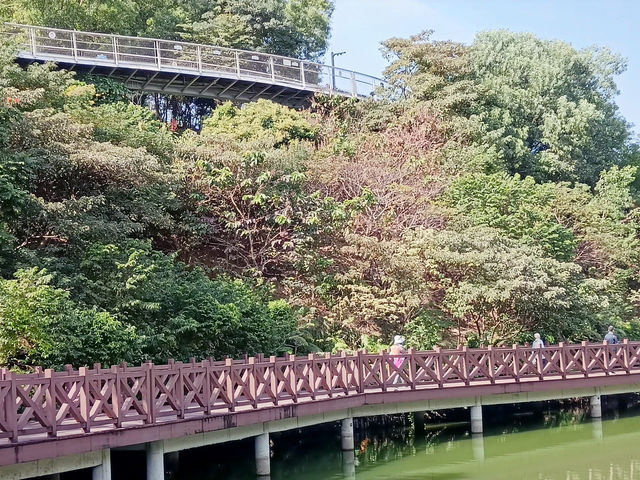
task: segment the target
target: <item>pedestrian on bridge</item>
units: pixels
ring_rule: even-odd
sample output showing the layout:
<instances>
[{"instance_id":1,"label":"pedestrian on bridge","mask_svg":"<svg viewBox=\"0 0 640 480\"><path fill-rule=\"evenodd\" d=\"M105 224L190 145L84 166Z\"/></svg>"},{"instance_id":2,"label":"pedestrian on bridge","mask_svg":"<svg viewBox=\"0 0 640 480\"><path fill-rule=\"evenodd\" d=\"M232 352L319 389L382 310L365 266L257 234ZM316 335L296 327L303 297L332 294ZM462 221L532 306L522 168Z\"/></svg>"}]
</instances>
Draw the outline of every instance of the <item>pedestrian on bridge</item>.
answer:
<instances>
[{"instance_id":1,"label":"pedestrian on bridge","mask_svg":"<svg viewBox=\"0 0 640 480\"><path fill-rule=\"evenodd\" d=\"M390 355L402 355L406 354L405 343L405 338L401 335L395 335L394 339L394 343L390 349ZM393 359L394 366L399 370L402 367L405 360L403 357L397 357ZM394 384L402 383L402 379L399 373L396 371L396 375L393 381L393 385Z\"/></svg>"},{"instance_id":2,"label":"pedestrian on bridge","mask_svg":"<svg viewBox=\"0 0 640 480\"><path fill-rule=\"evenodd\" d=\"M544 343L542 339L541 340L541 336L539 333L535 333L534 336L534 340L532 344L532 347L535 348L542 348L544 345Z\"/></svg>"},{"instance_id":3,"label":"pedestrian on bridge","mask_svg":"<svg viewBox=\"0 0 640 480\"><path fill-rule=\"evenodd\" d=\"M619 338L615 335L613 326L608 326L608 331L604 338L605 342L606 340L608 344L616 344L620 343Z\"/></svg>"},{"instance_id":4,"label":"pedestrian on bridge","mask_svg":"<svg viewBox=\"0 0 640 480\"><path fill-rule=\"evenodd\" d=\"M541 335L539 333L535 333L534 336L534 340L532 344L532 348L537 348L541 349L544 345L544 341L541 339ZM536 353L533 357L533 363L537 368L538 362L538 354ZM543 357L543 366L545 366L545 360Z\"/></svg>"}]
</instances>

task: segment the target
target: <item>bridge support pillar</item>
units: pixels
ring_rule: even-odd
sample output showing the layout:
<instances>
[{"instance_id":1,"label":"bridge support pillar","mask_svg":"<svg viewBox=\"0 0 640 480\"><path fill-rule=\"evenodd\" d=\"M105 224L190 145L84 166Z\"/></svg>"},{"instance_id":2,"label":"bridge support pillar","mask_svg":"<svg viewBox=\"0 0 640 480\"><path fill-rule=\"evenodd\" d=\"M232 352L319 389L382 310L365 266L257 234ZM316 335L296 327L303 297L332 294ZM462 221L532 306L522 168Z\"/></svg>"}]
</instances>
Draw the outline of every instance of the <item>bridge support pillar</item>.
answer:
<instances>
[{"instance_id":1,"label":"bridge support pillar","mask_svg":"<svg viewBox=\"0 0 640 480\"><path fill-rule=\"evenodd\" d=\"M102 452L102 462L100 465L93 467L92 472L92 480L111 480L111 464L110 449L103 449Z\"/></svg>"},{"instance_id":2,"label":"bridge support pillar","mask_svg":"<svg viewBox=\"0 0 640 480\"><path fill-rule=\"evenodd\" d=\"M590 413L592 418L601 418L602 416L601 405L601 399L600 395L596 395L591 397L590 398Z\"/></svg>"},{"instance_id":3,"label":"bridge support pillar","mask_svg":"<svg viewBox=\"0 0 640 480\"><path fill-rule=\"evenodd\" d=\"M471 430L472 434L482 433L483 429L482 406L478 403L470 408L471 426Z\"/></svg>"},{"instance_id":4,"label":"bridge support pillar","mask_svg":"<svg viewBox=\"0 0 640 480\"><path fill-rule=\"evenodd\" d=\"M146 453L147 480L164 480L164 445L162 441L148 442L145 447Z\"/></svg>"},{"instance_id":5,"label":"bridge support pillar","mask_svg":"<svg viewBox=\"0 0 640 480\"><path fill-rule=\"evenodd\" d=\"M341 445L343 451L347 451L354 450L354 437L353 418L349 417L342 420L341 427Z\"/></svg>"},{"instance_id":6,"label":"bridge support pillar","mask_svg":"<svg viewBox=\"0 0 640 480\"><path fill-rule=\"evenodd\" d=\"M260 477L269 477L270 473L270 446L269 433L264 433L255 437L255 450L256 474Z\"/></svg>"}]
</instances>

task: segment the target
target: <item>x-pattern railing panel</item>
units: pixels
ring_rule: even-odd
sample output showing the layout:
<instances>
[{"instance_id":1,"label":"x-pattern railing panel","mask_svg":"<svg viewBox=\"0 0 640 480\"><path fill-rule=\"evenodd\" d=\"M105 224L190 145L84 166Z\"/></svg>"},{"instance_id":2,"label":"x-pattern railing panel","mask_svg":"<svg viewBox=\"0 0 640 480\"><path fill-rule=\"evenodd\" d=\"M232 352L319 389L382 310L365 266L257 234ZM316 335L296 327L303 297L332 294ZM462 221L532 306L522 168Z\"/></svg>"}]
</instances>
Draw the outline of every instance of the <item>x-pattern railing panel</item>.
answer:
<instances>
[{"instance_id":1,"label":"x-pattern railing panel","mask_svg":"<svg viewBox=\"0 0 640 480\"><path fill-rule=\"evenodd\" d=\"M60 372L38 369L32 374L17 374L3 369L0 373L0 438L9 438L16 443L25 435L45 433L54 438L60 430L81 429L88 433L97 428L125 428L129 425L204 415L214 415L249 407L254 409L267 408L282 404L348 395L412 389L473 388L479 385L596 377L611 375L640 374L640 342L624 342L618 345L596 344L562 345L540 348L516 346L481 349L442 349L393 355L386 352L375 354L362 351L355 354L311 354L307 356L262 357L217 361L210 359L197 363L194 358L188 363L170 361L167 365L144 364L138 367L123 365L104 368L97 364L92 368L83 367L76 371L69 366Z\"/></svg>"}]
</instances>

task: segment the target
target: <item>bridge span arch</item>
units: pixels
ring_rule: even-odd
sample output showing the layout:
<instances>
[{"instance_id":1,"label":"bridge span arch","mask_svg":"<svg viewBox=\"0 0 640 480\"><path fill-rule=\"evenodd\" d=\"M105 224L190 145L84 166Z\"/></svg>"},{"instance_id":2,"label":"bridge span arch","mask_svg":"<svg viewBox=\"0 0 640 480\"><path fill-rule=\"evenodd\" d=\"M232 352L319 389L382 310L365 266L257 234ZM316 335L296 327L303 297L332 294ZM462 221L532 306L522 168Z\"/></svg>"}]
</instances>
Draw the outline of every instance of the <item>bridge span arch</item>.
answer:
<instances>
[{"instance_id":1,"label":"bridge span arch","mask_svg":"<svg viewBox=\"0 0 640 480\"><path fill-rule=\"evenodd\" d=\"M640 391L640 342L627 342L617 345L587 343L536 348L517 346L480 349L440 349L396 355L366 352L277 357L254 357L237 360L176 362L160 365L88 367L58 371L40 369L30 374L16 374L3 369L0 379L0 478L19 479L92 466L95 480L110 479L110 449L146 449L149 480L161 480L163 454L255 436L257 465L269 466L263 457L270 433L339 420L343 422L343 446L353 449L353 418L405 412L471 407L471 431L482 432L482 405L513 403L591 396L593 417L600 417L599 396Z\"/></svg>"},{"instance_id":2,"label":"bridge span arch","mask_svg":"<svg viewBox=\"0 0 640 480\"><path fill-rule=\"evenodd\" d=\"M387 84L381 79L355 71L294 58L196 43L78 31L19 24L7 24L8 34L19 41L18 59L23 64L52 61L67 69L112 77L122 81L132 90L226 100L242 103L264 98L294 107L304 106L316 92L352 97L371 97L379 87L383 87Z\"/></svg>"}]
</instances>

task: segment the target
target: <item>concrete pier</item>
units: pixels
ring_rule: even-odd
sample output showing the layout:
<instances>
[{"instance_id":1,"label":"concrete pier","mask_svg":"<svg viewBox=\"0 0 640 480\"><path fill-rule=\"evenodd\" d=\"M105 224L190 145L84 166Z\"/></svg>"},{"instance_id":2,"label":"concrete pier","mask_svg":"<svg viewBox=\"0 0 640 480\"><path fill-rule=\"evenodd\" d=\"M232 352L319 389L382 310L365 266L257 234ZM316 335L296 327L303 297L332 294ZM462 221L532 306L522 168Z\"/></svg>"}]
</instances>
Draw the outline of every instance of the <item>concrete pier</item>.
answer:
<instances>
[{"instance_id":1,"label":"concrete pier","mask_svg":"<svg viewBox=\"0 0 640 480\"><path fill-rule=\"evenodd\" d=\"M485 460L484 445L484 438L482 434L476 433L477 434L472 434L471 439L474 460L481 462Z\"/></svg>"},{"instance_id":2,"label":"concrete pier","mask_svg":"<svg viewBox=\"0 0 640 480\"><path fill-rule=\"evenodd\" d=\"M590 413L592 418L602 418L601 401L600 395L595 395L591 397L590 398Z\"/></svg>"},{"instance_id":3,"label":"concrete pier","mask_svg":"<svg viewBox=\"0 0 640 480\"><path fill-rule=\"evenodd\" d=\"M470 410L471 424L471 430L472 434L481 433L483 432L482 406L478 403L475 404L477 405L471 406Z\"/></svg>"},{"instance_id":4,"label":"concrete pier","mask_svg":"<svg viewBox=\"0 0 640 480\"><path fill-rule=\"evenodd\" d=\"M354 450L354 437L353 418L349 417L342 420L341 427L341 442L342 450L345 451Z\"/></svg>"},{"instance_id":5,"label":"concrete pier","mask_svg":"<svg viewBox=\"0 0 640 480\"><path fill-rule=\"evenodd\" d=\"M355 452L352 450L343 450L342 455L342 461L343 475L345 479L355 479Z\"/></svg>"},{"instance_id":6,"label":"concrete pier","mask_svg":"<svg viewBox=\"0 0 640 480\"><path fill-rule=\"evenodd\" d=\"M145 447L146 451L147 480L164 480L164 445L162 441L148 442Z\"/></svg>"},{"instance_id":7,"label":"concrete pier","mask_svg":"<svg viewBox=\"0 0 640 480\"><path fill-rule=\"evenodd\" d=\"M101 453L102 459L102 463L92 468L92 480L111 480L111 462L110 449L104 449Z\"/></svg>"},{"instance_id":8,"label":"concrete pier","mask_svg":"<svg viewBox=\"0 0 640 480\"><path fill-rule=\"evenodd\" d=\"M255 437L255 451L256 473L259 478L270 477L270 446L269 433L264 433Z\"/></svg>"}]
</instances>

